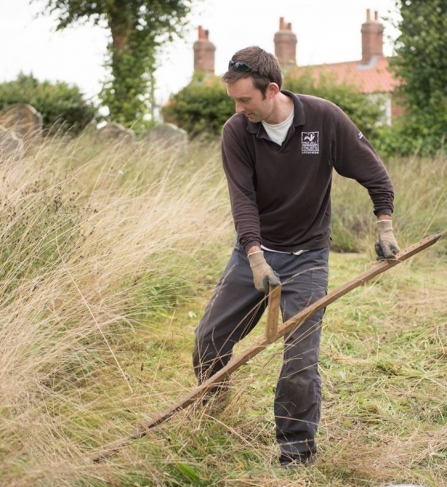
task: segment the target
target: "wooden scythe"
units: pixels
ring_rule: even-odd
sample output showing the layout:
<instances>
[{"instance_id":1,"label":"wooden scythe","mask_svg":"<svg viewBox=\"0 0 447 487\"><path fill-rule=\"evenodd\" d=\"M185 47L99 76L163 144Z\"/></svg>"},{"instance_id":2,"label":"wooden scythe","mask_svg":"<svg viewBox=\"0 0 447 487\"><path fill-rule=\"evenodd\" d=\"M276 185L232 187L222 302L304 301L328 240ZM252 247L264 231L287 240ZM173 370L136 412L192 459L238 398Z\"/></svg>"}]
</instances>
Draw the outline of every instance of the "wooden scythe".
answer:
<instances>
[{"instance_id":1,"label":"wooden scythe","mask_svg":"<svg viewBox=\"0 0 447 487\"><path fill-rule=\"evenodd\" d=\"M280 286L271 289L268 298L268 305L265 337L238 356L231 359L227 365L179 401L166 410L160 413L147 423L138 427L127 437L105 446L100 452L90 458L94 463L112 455L125 446L130 440L144 437L149 430L171 418L174 414L199 400L209 390L217 383L221 382L233 372L263 350L270 344L296 329L305 321L315 313L324 308L349 292L434 244L441 238L442 234L435 234L428 237L398 253L395 259L379 261L368 270L350 280L332 291L285 322L279 329L277 325L280 303Z\"/></svg>"}]
</instances>

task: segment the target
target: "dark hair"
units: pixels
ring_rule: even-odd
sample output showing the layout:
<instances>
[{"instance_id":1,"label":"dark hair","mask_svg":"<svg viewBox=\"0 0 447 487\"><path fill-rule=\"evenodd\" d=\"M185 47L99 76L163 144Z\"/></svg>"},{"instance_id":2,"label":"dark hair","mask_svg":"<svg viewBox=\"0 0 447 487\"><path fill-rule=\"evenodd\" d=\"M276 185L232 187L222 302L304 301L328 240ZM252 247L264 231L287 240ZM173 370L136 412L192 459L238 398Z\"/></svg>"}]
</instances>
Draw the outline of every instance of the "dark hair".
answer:
<instances>
[{"instance_id":1,"label":"dark hair","mask_svg":"<svg viewBox=\"0 0 447 487\"><path fill-rule=\"evenodd\" d=\"M231 65L221 79L225 82L229 84L235 83L238 79L252 77L255 88L260 90L265 96L269 83L274 82L281 88L283 79L279 63L276 57L257 46L252 46L240 50L235 53L231 59L232 63L242 62L249 66L252 70L243 72L236 71Z\"/></svg>"}]
</instances>

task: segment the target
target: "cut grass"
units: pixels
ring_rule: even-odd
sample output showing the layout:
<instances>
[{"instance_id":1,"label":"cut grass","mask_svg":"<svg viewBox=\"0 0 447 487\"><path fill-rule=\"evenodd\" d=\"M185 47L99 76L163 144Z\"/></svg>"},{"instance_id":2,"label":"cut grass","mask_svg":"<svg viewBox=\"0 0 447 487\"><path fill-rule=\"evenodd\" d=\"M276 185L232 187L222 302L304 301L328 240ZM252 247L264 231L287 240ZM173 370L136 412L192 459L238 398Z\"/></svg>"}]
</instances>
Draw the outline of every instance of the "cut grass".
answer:
<instances>
[{"instance_id":1,"label":"cut grass","mask_svg":"<svg viewBox=\"0 0 447 487\"><path fill-rule=\"evenodd\" d=\"M169 456L157 460L162 463L168 459L191 467L197 478L191 485L296 485L297 474L304 485L382 485L388 481L415 481L430 485L443 485L445 446L445 427L442 410L446 383L445 362L439 362L439 354L446 342L435 338L435 345L427 348L438 334L438 325L432 330L411 323L410 331L393 329L393 324L401 321L399 312L393 322L388 310L394 306L395 298L389 289L399 290L416 276L411 270L394 268L373 286L363 286L327 309L322 346L321 369L324 381L323 417L319 435L320 459L318 467L287 475L276 467L278 451L274 444L273 393L281 359L281 346L277 343L235 373L236 392L228 408L218 420L198 414L179 413L167 423L152 431L148 438L137 441L139 447L150 451L154 438L167 442ZM164 396L174 388L178 395L169 393L173 403L195 386L188 353L179 359L187 367L177 379L157 386ZM346 268L332 284L337 285L350 278L368 263L366 256L331 254L332 267ZM183 344L188 343L191 351L193 326L189 324L190 339L183 333L174 337L172 330L168 341ZM382 301L383 309L370 320L365 319L374 308L370 300ZM438 280L431 278L431 289L442 290L442 274ZM178 357L176 347L171 343L168 354L162 356L165 366L171 353ZM445 314L444 304L440 301L437 309L431 307L431 312ZM249 340L254 340L263 332L260 326ZM179 383L189 376L185 387L180 391ZM424 316L425 324L432 320L427 312ZM412 361L407 360L409 349L413 355ZM171 467L167 464L163 469L172 473ZM222 479L222 464L227 467ZM190 316L186 309L180 316ZM177 325L181 330L184 326L180 321ZM134 458L142 456L139 449Z\"/></svg>"}]
</instances>

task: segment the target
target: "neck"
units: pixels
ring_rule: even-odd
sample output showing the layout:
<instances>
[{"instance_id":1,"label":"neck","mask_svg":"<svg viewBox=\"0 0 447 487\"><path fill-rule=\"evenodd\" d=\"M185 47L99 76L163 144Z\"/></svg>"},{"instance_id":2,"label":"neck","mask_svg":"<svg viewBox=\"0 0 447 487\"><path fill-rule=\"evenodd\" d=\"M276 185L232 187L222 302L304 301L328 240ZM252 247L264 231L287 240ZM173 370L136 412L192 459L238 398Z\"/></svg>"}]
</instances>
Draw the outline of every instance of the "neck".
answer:
<instances>
[{"instance_id":1,"label":"neck","mask_svg":"<svg viewBox=\"0 0 447 487\"><path fill-rule=\"evenodd\" d=\"M273 109L271 113L264 121L270 124L278 124L282 122L287 119L290 114L293 107L293 102L290 97L287 96L280 92L275 96L275 104Z\"/></svg>"}]
</instances>

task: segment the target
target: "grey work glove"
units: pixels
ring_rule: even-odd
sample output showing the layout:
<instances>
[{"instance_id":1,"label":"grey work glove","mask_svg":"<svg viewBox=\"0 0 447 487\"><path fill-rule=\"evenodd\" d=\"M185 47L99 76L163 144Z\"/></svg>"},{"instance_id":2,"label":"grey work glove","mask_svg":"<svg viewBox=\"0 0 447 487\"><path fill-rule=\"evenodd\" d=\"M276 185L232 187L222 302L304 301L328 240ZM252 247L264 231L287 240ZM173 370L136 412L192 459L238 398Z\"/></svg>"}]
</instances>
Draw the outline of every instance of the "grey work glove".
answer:
<instances>
[{"instance_id":1,"label":"grey work glove","mask_svg":"<svg viewBox=\"0 0 447 487\"><path fill-rule=\"evenodd\" d=\"M265 259L262 251L257 251L248 255L250 266L253 273L253 278L254 284L257 290L262 293L269 293L269 286L275 286L280 285L280 281L279 277L267 263Z\"/></svg>"},{"instance_id":2,"label":"grey work glove","mask_svg":"<svg viewBox=\"0 0 447 487\"><path fill-rule=\"evenodd\" d=\"M395 256L399 251L398 245L393 232L392 220L380 220L377 222L378 232L378 241L375 245L375 249L378 256L378 260L395 259Z\"/></svg>"}]
</instances>

